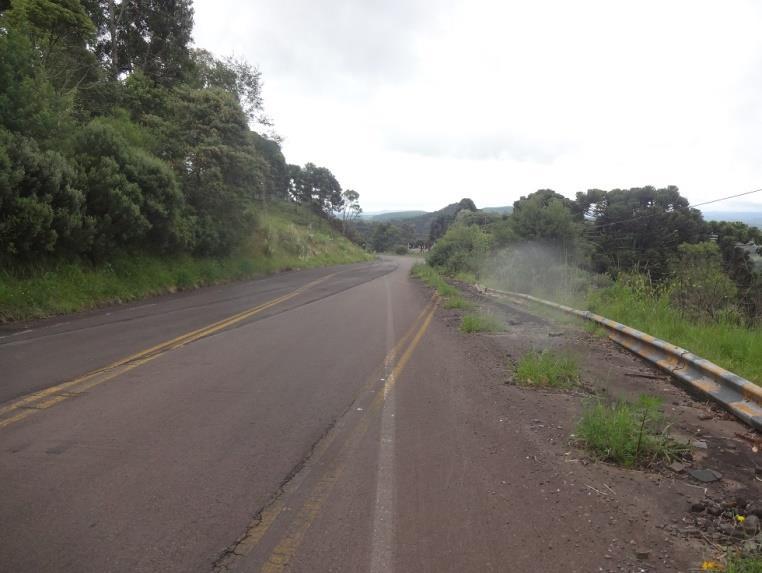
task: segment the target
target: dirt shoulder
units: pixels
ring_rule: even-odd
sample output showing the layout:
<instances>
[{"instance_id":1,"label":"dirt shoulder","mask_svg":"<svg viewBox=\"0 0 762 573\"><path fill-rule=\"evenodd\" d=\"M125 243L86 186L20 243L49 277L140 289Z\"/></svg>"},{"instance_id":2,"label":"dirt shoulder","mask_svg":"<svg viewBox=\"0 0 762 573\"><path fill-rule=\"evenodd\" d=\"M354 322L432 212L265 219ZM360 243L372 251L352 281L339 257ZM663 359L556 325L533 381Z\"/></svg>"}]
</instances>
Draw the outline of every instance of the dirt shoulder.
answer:
<instances>
[{"instance_id":1,"label":"dirt shoulder","mask_svg":"<svg viewBox=\"0 0 762 573\"><path fill-rule=\"evenodd\" d=\"M467 377L479 387L466 389L473 401L477 395L482 418L499 420L497 427L488 426L496 443L508 439L521 450L520 470L516 460L504 460L505 482L501 494L524 508L528 520L513 526L512 533L521 538L526 527L555 530L554 541L542 550L545 557L558 553L541 571L699 571L703 560L719 558L728 544L750 548L762 538L753 534L754 516L744 526L735 515L762 515L762 471L759 454L751 448L756 436L728 415L709 404L698 401L659 371L602 336L586 331L580 323L538 315L529 307L490 300L466 285L460 285L463 296L481 310L494 314L506 327L505 333L462 334L458 329L464 311L443 309L437 314L443 329L464 351L470 365L479 375ZM645 393L660 397L674 438L690 445L690 453L679 463L635 471L596 461L575 445L574 432L585 405L596 398L631 399ZM512 367L525 353L547 349L558 350L577 356L583 384L572 390L539 390L515 385ZM720 473L722 478L707 484L689 475L695 469L710 469Z\"/></svg>"}]
</instances>

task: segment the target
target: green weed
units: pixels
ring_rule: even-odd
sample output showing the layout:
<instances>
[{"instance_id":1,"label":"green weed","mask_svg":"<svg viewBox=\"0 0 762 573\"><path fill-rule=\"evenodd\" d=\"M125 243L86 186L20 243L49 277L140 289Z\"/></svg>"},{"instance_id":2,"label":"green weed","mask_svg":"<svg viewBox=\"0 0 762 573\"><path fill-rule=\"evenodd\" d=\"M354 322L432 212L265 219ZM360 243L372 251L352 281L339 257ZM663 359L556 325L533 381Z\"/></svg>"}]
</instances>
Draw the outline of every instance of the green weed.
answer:
<instances>
[{"instance_id":1,"label":"green weed","mask_svg":"<svg viewBox=\"0 0 762 573\"><path fill-rule=\"evenodd\" d=\"M687 447L672 440L667 433L667 425L660 410L661 400L657 397L644 395L635 403L622 401L614 404L605 404L598 400L587 407L577 427L577 437L583 446L600 459L630 467L635 466L648 466L660 460L670 461L687 451Z\"/></svg>"},{"instance_id":2,"label":"green weed","mask_svg":"<svg viewBox=\"0 0 762 573\"><path fill-rule=\"evenodd\" d=\"M453 295L445 300L444 307L448 309L458 309L467 310L473 308L473 304L467 301L459 295Z\"/></svg>"},{"instance_id":3,"label":"green weed","mask_svg":"<svg viewBox=\"0 0 762 573\"><path fill-rule=\"evenodd\" d=\"M579 369L576 361L573 357L563 354L559 354L546 350L540 352L530 352L521 357L516 367L516 376L519 383L532 386L569 387L579 383L580 377Z\"/></svg>"},{"instance_id":4,"label":"green weed","mask_svg":"<svg viewBox=\"0 0 762 573\"><path fill-rule=\"evenodd\" d=\"M461 298L457 288L447 283L434 268L426 264L418 263L411 268L411 275L423 280L427 285L437 290L440 295L446 299L445 304L445 308L468 308L467 303Z\"/></svg>"},{"instance_id":5,"label":"green weed","mask_svg":"<svg viewBox=\"0 0 762 573\"><path fill-rule=\"evenodd\" d=\"M730 551L728 557L727 562L726 573L762 573L762 555L743 555Z\"/></svg>"},{"instance_id":6,"label":"green weed","mask_svg":"<svg viewBox=\"0 0 762 573\"><path fill-rule=\"evenodd\" d=\"M460 326L460 330L465 333L486 332L498 332L504 329L497 319L493 316L479 313L480 314L470 314L464 315Z\"/></svg>"}]
</instances>

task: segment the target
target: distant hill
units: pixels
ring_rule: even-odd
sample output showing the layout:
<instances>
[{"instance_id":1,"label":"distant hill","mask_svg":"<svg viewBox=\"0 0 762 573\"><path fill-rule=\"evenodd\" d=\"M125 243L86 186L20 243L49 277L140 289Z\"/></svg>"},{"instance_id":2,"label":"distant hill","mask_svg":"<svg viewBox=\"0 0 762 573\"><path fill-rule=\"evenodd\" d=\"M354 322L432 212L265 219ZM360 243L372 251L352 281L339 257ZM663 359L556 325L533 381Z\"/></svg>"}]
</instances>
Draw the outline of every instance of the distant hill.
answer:
<instances>
[{"instance_id":1,"label":"distant hill","mask_svg":"<svg viewBox=\"0 0 762 573\"><path fill-rule=\"evenodd\" d=\"M424 212L423 214L395 221L414 226L416 238L423 240L428 239L432 223L438 218L442 216L453 216L462 208L462 202L467 200L465 199L460 202L450 204L439 210L431 212ZM390 219L391 222L396 220Z\"/></svg>"},{"instance_id":2,"label":"distant hill","mask_svg":"<svg viewBox=\"0 0 762 573\"><path fill-rule=\"evenodd\" d=\"M379 212L363 213L360 217L366 220L376 222L396 221L403 220L418 216L424 215L428 212L421 210L412 210L410 211L389 211Z\"/></svg>"},{"instance_id":3,"label":"distant hill","mask_svg":"<svg viewBox=\"0 0 762 573\"><path fill-rule=\"evenodd\" d=\"M485 207L480 210L482 211L501 215L506 214L512 214L513 210L513 206L499 206L497 207Z\"/></svg>"},{"instance_id":4,"label":"distant hill","mask_svg":"<svg viewBox=\"0 0 762 573\"><path fill-rule=\"evenodd\" d=\"M743 212L712 212L708 211L703 213L704 219L710 221L728 221L730 222L739 221L748 225L762 228L762 212L747 211Z\"/></svg>"},{"instance_id":5,"label":"distant hill","mask_svg":"<svg viewBox=\"0 0 762 573\"><path fill-rule=\"evenodd\" d=\"M460 202L450 204L436 211L429 212L423 211L391 211L371 213L366 213L362 215L363 221L370 223L384 223L388 222L406 225L414 227L415 237L420 240L427 240L430 233L432 222L442 216L454 216L457 212L463 208L462 201L471 201L465 199ZM513 206L500 206L496 207L487 207L479 210L487 213L499 215L510 214L513 210Z\"/></svg>"}]
</instances>

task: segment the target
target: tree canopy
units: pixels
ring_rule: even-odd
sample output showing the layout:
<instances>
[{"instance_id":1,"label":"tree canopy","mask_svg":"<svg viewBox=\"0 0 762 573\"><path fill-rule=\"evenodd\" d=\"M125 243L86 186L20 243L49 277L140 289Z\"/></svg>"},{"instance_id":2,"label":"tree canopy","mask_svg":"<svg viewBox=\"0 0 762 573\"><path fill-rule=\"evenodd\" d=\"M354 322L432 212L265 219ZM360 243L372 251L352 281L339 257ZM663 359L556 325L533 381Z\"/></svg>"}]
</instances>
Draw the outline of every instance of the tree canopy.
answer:
<instances>
[{"instance_id":1,"label":"tree canopy","mask_svg":"<svg viewBox=\"0 0 762 573\"><path fill-rule=\"evenodd\" d=\"M0 259L20 263L46 257L80 257L96 261L106 260L118 252L131 249L221 255L235 248L252 230L260 203L273 200L293 200L309 204L326 217L334 218L349 200L352 212L359 210L359 193L345 196L337 179L328 169L309 163L303 167L288 166L263 106L260 71L245 61L231 57L221 58L191 44L194 11L191 0L15 0L0 9Z\"/></svg>"}]
</instances>

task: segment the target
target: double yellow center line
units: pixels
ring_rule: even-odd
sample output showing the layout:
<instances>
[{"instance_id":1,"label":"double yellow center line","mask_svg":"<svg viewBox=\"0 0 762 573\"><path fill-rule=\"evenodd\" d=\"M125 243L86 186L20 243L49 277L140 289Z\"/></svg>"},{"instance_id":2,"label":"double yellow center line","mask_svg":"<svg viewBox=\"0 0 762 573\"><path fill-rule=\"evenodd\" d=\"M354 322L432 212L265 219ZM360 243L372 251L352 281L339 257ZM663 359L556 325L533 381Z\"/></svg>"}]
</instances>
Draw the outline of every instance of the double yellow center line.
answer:
<instances>
[{"instance_id":1,"label":"double yellow center line","mask_svg":"<svg viewBox=\"0 0 762 573\"><path fill-rule=\"evenodd\" d=\"M414 320L407 331L387 354L380 368L363 385L355 402L355 406L371 389L373 392L366 409L350 408L349 412L352 417L344 434L339 438L337 429L344 424L337 424L315 447L303 470L286 485L281 493L251 521L245 532L228 550L224 557L215 563L214 573L235 570L246 563L248 556L255 553L265 536L274 537L273 526L280 521L285 521L279 529L282 533L270 551L261 556L260 573L283 573L293 560L308 530L320 513L328 497L344 471L346 461L367 432L371 419L379 413L383 404L429 327L438 303L436 295ZM379 371L383 372L386 366L392 366L391 372L379 387ZM327 453L338 438L338 450L332 457ZM308 485L304 483L313 469L319 472ZM306 485L306 493L299 494L300 487ZM355 418L358 409L362 413ZM284 511L288 505L290 511Z\"/></svg>"},{"instance_id":2,"label":"double yellow center line","mask_svg":"<svg viewBox=\"0 0 762 573\"><path fill-rule=\"evenodd\" d=\"M100 384L117 377L166 353L230 327L268 309L292 299L312 287L333 277L338 273L333 273L306 284L288 293L214 323L210 324L121 359L76 378L18 398L0 407L0 429L4 428L70 398L75 397Z\"/></svg>"}]
</instances>

